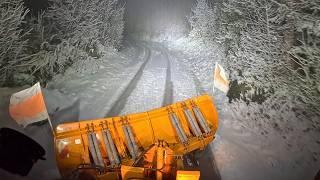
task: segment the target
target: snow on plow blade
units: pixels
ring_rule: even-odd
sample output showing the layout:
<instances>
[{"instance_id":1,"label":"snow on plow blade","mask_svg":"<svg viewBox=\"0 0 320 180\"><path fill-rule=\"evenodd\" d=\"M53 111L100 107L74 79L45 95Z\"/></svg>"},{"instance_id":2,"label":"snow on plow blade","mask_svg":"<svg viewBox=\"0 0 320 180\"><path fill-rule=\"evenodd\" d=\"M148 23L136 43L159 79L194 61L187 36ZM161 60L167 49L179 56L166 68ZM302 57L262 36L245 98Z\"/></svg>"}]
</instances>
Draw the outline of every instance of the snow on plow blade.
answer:
<instances>
[{"instance_id":1,"label":"snow on plow blade","mask_svg":"<svg viewBox=\"0 0 320 180\"><path fill-rule=\"evenodd\" d=\"M103 179L123 179L136 178L179 179L179 177L189 177L192 179L198 179L200 174L199 170L185 167L184 156L193 152L204 149L213 139L218 126L218 115L210 96L203 95L164 107L141 113L133 114L124 116L83 121L58 125L56 129L55 148L57 162L60 172L63 177L69 177L78 172L78 174L85 170L93 176Z\"/></svg>"}]
</instances>

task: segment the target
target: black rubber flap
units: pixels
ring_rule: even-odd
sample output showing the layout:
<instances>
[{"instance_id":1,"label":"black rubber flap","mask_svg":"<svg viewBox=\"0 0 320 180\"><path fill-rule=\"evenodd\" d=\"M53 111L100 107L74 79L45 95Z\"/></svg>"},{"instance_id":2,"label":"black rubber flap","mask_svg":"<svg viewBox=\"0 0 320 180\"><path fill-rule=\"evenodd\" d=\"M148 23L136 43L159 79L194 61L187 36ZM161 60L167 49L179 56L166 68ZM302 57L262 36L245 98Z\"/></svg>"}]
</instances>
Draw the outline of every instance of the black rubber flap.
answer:
<instances>
[{"instance_id":1,"label":"black rubber flap","mask_svg":"<svg viewBox=\"0 0 320 180\"><path fill-rule=\"evenodd\" d=\"M39 159L44 159L45 151L42 146L32 139L25 135L15 130L8 128L1 128L0 131L0 168L1 168L12 173L21 175L26 176L30 171L34 164Z\"/></svg>"}]
</instances>

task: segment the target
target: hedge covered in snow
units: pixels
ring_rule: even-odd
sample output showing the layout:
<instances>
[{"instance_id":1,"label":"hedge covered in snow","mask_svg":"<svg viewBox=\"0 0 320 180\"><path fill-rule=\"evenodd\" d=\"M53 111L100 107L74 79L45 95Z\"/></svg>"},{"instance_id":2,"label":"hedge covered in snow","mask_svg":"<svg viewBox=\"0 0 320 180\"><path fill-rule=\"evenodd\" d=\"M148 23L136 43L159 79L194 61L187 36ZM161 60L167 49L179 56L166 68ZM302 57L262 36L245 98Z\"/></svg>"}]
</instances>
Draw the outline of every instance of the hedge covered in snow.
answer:
<instances>
[{"instance_id":1,"label":"hedge covered in snow","mask_svg":"<svg viewBox=\"0 0 320 180\"><path fill-rule=\"evenodd\" d=\"M190 19L191 31L190 36L209 42L219 44L221 50L224 51L224 57L221 63L227 68L232 80L236 80L241 83L245 83L253 89L256 88L263 89L272 96L276 95L287 100L293 110L301 109L309 113L313 113L320 114L320 46L320 2L313 0L291 0L287 1L277 0L218 0L213 2L208 0L197 0L197 4Z\"/></svg>"}]
</instances>

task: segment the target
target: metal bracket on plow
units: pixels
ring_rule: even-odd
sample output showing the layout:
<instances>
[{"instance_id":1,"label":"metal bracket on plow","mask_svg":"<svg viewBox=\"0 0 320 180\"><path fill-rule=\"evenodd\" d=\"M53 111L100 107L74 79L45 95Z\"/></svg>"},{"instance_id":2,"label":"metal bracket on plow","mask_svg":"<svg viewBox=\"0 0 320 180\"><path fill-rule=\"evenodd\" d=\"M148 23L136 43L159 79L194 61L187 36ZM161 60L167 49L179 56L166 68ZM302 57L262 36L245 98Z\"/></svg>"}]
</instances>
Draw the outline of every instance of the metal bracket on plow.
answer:
<instances>
[{"instance_id":1,"label":"metal bracket on plow","mask_svg":"<svg viewBox=\"0 0 320 180\"><path fill-rule=\"evenodd\" d=\"M191 101L192 108L195 115L199 122L201 127L204 131L207 134L211 132L211 131L208 124L200 110L195 103L196 102Z\"/></svg>"},{"instance_id":2,"label":"metal bracket on plow","mask_svg":"<svg viewBox=\"0 0 320 180\"><path fill-rule=\"evenodd\" d=\"M109 130L107 122L105 120L104 124L102 121L100 125L102 128L102 135L103 139L107 152L107 153L111 166L116 166L120 164L120 160L118 154L113 140L111 134L110 130ZM105 127L104 125L105 123Z\"/></svg>"},{"instance_id":3,"label":"metal bracket on plow","mask_svg":"<svg viewBox=\"0 0 320 180\"><path fill-rule=\"evenodd\" d=\"M136 159L138 157L139 153L139 149L135 140L134 137L132 130L129 124L128 125L128 121L127 117L123 117L125 118L121 118L121 120L123 124L122 126L125 137L128 145L128 149L132 158L132 159Z\"/></svg>"},{"instance_id":4,"label":"metal bracket on plow","mask_svg":"<svg viewBox=\"0 0 320 180\"><path fill-rule=\"evenodd\" d=\"M95 125L91 124L91 128L89 124L87 124L87 129L88 133L87 134L88 138L89 148L91 154L95 165L99 166L104 167L104 163L102 157L98 142L96 135L94 131L94 126Z\"/></svg>"},{"instance_id":5,"label":"metal bracket on plow","mask_svg":"<svg viewBox=\"0 0 320 180\"><path fill-rule=\"evenodd\" d=\"M186 119L187 119L189 124L191 127L192 132L199 138L202 137L202 134L198 124L196 120L193 116L192 113L187 107L185 103L181 104L183 105L183 109L185 116L186 114Z\"/></svg>"},{"instance_id":6,"label":"metal bracket on plow","mask_svg":"<svg viewBox=\"0 0 320 180\"><path fill-rule=\"evenodd\" d=\"M187 144L188 139L185 133L182 128L180 121L179 122L178 118L174 112L173 112L171 108L167 108L169 114L169 118L171 121L175 130L178 135L180 142L184 144Z\"/></svg>"}]
</instances>

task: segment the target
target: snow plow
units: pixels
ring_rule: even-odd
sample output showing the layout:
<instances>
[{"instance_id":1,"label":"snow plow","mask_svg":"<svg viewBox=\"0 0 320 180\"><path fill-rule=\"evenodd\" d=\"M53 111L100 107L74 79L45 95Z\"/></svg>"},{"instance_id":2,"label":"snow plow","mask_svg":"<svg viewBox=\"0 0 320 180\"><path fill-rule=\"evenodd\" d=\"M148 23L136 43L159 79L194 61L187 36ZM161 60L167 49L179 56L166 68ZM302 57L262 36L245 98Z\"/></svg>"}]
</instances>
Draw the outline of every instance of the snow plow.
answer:
<instances>
[{"instance_id":1,"label":"snow plow","mask_svg":"<svg viewBox=\"0 0 320 180\"><path fill-rule=\"evenodd\" d=\"M194 153L205 148L209 143L213 141L218 125L218 115L216 109L210 96L204 95L146 112L117 117L82 121L73 123L60 124L56 127L55 146L56 158L59 169L62 176L67 179L77 179L81 178L88 179L88 175L92 179L199 179L200 174Z\"/></svg>"}]
</instances>

